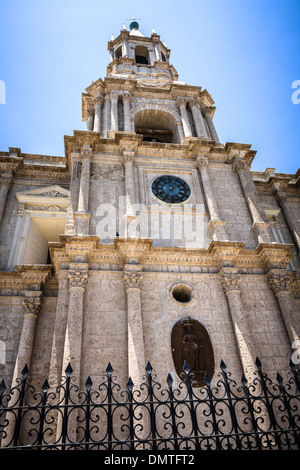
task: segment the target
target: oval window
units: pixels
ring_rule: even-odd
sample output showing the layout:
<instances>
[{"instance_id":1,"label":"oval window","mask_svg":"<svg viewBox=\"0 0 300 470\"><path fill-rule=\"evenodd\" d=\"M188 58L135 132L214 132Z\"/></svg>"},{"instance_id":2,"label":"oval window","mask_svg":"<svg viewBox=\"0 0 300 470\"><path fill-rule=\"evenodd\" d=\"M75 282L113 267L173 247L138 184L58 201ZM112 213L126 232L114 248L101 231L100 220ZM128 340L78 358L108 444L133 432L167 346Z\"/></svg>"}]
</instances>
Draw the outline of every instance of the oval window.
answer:
<instances>
[{"instance_id":1,"label":"oval window","mask_svg":"<svg viewBox=\"0 0 300 470\"><path fill-rule=\"evenodd\" d=\"M181 380L185 381L185 374L183 370L185 360L190 369L190 376L192 387L200 387L205 385L204 376L205 378L205 372L211 380L214 374L215 366L213 348L206 328L199 322L189 317L178 321L173 327L171 335L171 341L172 355L175 368L177 374Z\"/></svg>"}]
</instances>

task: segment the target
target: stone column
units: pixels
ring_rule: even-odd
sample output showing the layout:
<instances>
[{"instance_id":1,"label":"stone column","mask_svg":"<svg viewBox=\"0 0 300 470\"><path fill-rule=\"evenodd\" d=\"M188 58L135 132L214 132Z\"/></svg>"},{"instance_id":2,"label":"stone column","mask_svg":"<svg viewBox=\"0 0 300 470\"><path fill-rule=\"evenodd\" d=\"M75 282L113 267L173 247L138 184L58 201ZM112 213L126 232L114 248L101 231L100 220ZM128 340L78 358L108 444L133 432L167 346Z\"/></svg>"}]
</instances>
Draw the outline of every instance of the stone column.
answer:
<instances>
[{"instance_id":1,"label":"stone column","mask_svg":"<svg viewBox=\"0 0 300 470\"><path fill-rule=\"evenodd\" d=\"M290 287L290 278L288 274L285 270L277 269L271 269L267 275L267 281L269 286L274 293L277 299L291 344L292 346L295 341L299 341L300 337L300 315Z\"/></svg>"},{"instance_id":2,"label":"stone column","mask_svg":"<svg viewBox=\"0 0 300 470\"><path fill-rule=\"evenodd\" d=\"M225 227L226 221L222 220L221 215L220 217L217 201L214 194L213 190L212 185L208 171L208 158L204 156L199 155L197 158L197 163L203 187L204 192L204 196L206 201L209 213L210 220L209 224L209 228L212 232L213 240L216 241L225 241L227 238Z\"/></svg>"},{"instance_id":3,"label":"stone column","mask_svg":"<svg viewBox=\"0 0 300 470\"><path fill-rule=\"evenodd\" d=\"M161 61L162 59L161 55L161 51L157 40L155 40L154 43L155 57L156 61Z\"/></svg>"},{"instance_id":4,"label":"stone column","mask_svg":"<svg viewBox=\"0 0 300 470\"><path fill-rule=\"evenodd\" d=\"M250 169L246 162L239 158L234 158L233 162L233 166L234 170L238 173L239 177L252 219L253 224L252 229L257 239L258 243L272 243L273 240L270 234L268 229L270 224L267 222L267 218L261 203L259 195L256 188L251 174Z\"/></svg>"},{"instance_id":5,"label":"stone column","mask_svg":"<svg viewBox=\"0 0 300 470\"><path fill-rule=\"evenodd\" d=\"M81 350L82 341L83 309L84 294L88 276L88 263L83 263L71 262L69 266L68 278L69 280L69 296L67 321L64 345L64 349L62 365L62 376L65 375L65 370L69 363L70 363L73 370L73 374L76 378L78 386L80 382Z\"/></svg>"},{"instance_id":6,"label":"stone column","mask_svg":"<svg viewBox=\"0 0 300 470\"><path fill-rule=\"evenodd\" d=\"M129 215L133 215L133 206L135 201L134 180L133 168L134 156L134 152L125 150L123 153L124 166L125 170L125 186L126 208L126 213Z\"/></svg>"},{"instance_id":7,"label":"stone column","mask_svg":"<svg viewBox=\"0 0 300 470\"><path fill-rule=\"evenodd\" d=\"M6 203L7 197L7 195L13 179L13 173L11 172L5 172L1 174L0 181L0 223L1 223Z\"/></svg>"},{"instance_id":8,"label":"stone column","mask_svg":"<svg viewBox=\"0 0 300 470\"><path fill-rule=\"evenodd\" d=\"M186 107L186 100L182 99L178 99L177 103L179 107L182 121L182 124L185 138L186 137L190 137L193 135L192 134L188 118Z\"/></svg>"},{"instance_id":9,"label":"stone column","mask_svg":"<svg viewBox=\"0 0 300 470\"><path fill-rule=\"evenodd\" d=\"M112 92L111 95L111 130L116 131L118 131L118 94Z\"/></svg>"},{"instance_id":10,"label":"stone column","mask_svg":"<svg viewBox=\"0 0 300 470\"><path fill-rule=\"evenodd\" d=\"M15 366L12 383L12 386L16 385L17 378L21 378L22 374L21 373L26 364L30 371L32 353L35 331L36 321L41 307L42 291L28 291L30 290L24 292L23 307L23 321L17 356Z\"/></svg>"},{"instance_id":11,"label":"stone column","mask_svg":"<svg viewBox=\"0 0 300 470\"><path fill-rule=\"evenodd\" d=\"M255 376L255 372L256 368L255 363L256 357L250 331L245 313L243 308L240 289L241 277L239 274L232 272L228 273L223 271L221 273L221 278L222 286L227 297L235 334L240 357L245 376L250 383Z\"/></svg>"},{"instance_id":12,"label":"stone column","mask_svg":"<svg viewBox=\"0 0 300 470\"><path fill-rule=\"evenodd\" d=\"M196 133L198 138L208 138L208 136L204 121L200 107L195 101L191 101L191 109L193 116Z\"/></svg>"},{"instance_id":13,"label":"stone column","mask_svg":"<svg viewBox=\"0 0 300 470\"><path fill-rule=\"evenodd\" d=\"M69 270L61 270L57 272L58 282L58 292L53 337L51 356L50 360L49 383L51 387L57 387L60 383L62 371L62 363L64 347L65 335L68 311L69 293L69 282L68 278Z\"/></svg>"},{"instance_id":14,"label":"stone column","mask_svg":"<svg viewBox=\"0 0 300 470\"><path fill-rule=\"evenodd\" d=\"M89 231L89 227L90 215L88 212L89 206L89 195L90 173L90 162L92 154L92 149L88 146L82 148L81 153L82 166L81 170L79 192L78 205L78 209L77 213L74 213L75 223L75 235L88 235Z\"/></svg>"},{"instance_id":15,"label":"stone column","mask_svg":"<svg viewBox=\"0 0 300 470\"><path fill-rule=\"evenodd\" d=\"M213 121L212 121L210 108L206 107L205 109L204 107L203 113L207 123L210 133L212 139L217 145L220 144L220 143Z\"/></svg>"},{"instance_id":16,"label":"stone column","mask_svg":"<svg viewBox=\"0 0 300 470\"><path fill-rule=\"evenodd\" d=\"M141 267L137 265L125 265L124 270L124 278L127 297L127 311L128 333L128 373L132 380L135 386L137 386L142 383L142 377L144 374L146 365L145 358L144 343L142 319L141 302L141 284L143 276Z\"/></svg>"},{"instance_id":17,"label":"stone column","mask_svg":"<svg viewBox=\"0 0 300 470\"><path fill-rule=\"evenodd\" d=\"M297 227L297 223L295 217L292 212L290 208L288 203L287 196L283 191L277 190L276 191L276 198L279 205L282 210L283 213L290 231L298 252L298 256L300 253L300 237L299 228Z\"/></svg>"},{"instance_id":18,"label":"stone column","mask_svg":"<svg viewBox=\"0 0 300 470\"><path fill-rule=\"evenodd\" d=\"M111 107L110 100L110 96L111 95L107 94L104 99L103 110L103 118L102 133L102 137L107 138L107 131L109 130L110 124Z\"/></svg>"},{"instance_id":19,"label":"stone column","mask_svg":"<svg viewBox=\"0 0 300 470\"><path fill-rule=\"evenodd\" d=\"M94 109L93 107L89 107L87 111L88 118L87 121L87 130L89 131L93 131L94 121Z\"/></svg>"},{"instance_id":20,"label":"stone column","mask_svg":"<svg viewBox=\"0 0 300 470\"><path fill-rule=\"evenodd\" d=\"M94 126L93 128L94 132L101 132L101 126L102 106L103 100L100 96L96 98L95 103L95 109Z\"/></svg>"},{"instance_id":21,"label":"stone column","mask_svg":"<svg viewBox=\"0 0 300 470\"><path fill-rule=\"evenodd\" d=\"M127 132L131 132L131 125L130 106L130 95L128 94L124 94L123 97L124 115L124 131Z\"/></svg>"}]
</instances>

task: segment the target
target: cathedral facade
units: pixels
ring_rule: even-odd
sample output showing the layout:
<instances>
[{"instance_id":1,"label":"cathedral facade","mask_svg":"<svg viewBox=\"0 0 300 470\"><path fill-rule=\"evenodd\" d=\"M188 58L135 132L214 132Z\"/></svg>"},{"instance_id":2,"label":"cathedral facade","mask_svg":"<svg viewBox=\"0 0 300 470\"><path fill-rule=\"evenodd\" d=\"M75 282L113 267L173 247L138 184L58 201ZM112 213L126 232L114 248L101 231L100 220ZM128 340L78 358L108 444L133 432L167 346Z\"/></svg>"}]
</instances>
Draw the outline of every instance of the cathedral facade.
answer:
<instances>
[{"instance_id":1,"label":"cathedral facade","mask_svg":"<svg viewBox=\"0 0 300 470\"><path fill-rule=\"evenodd\" d=\"M0 152L1 187L0 192L0 279L1 355L0 374L7 384L14 384L26 363L36 383L41 385L47 376L52 386L57 386L69 362L80 384L90 375L96 383L110 361L121 383L125 383L130 375L135 385L141 382L148 360L162 382L169 372L178 383L184 361L188 362L200 387L205 370L213 381L222 358L236 378L243 373L251 381L258 356L268 374L285 373L290 359L300 342L299 290L300 208L299 170L294 174L276 173L272 167L260 172L250 171L256 153L248 144L220 142L213 121L215 105L207 90L179 81L178 73L170 61L170 51L154 30L148 38L140 32L138 22L132 21L128 30L124 27L118 36L107 43L110 59L106 77L93 82L82 95L82 118L86 123L86 130L74 131L73 136L65 136L65 157L25 154L18 148Z\"/></svg>"}]
</instances>

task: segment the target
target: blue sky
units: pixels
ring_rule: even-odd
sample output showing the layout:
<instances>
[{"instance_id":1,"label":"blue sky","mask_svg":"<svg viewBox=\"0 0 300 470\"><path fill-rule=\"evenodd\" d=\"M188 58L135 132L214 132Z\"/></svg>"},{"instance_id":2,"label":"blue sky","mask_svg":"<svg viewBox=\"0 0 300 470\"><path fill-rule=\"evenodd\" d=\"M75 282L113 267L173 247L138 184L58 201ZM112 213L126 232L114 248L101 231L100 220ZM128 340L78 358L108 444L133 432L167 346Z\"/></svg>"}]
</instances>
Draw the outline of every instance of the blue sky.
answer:
<instances>
[{"instance_id":1,"label":"blue sky","mask_svg":"<svg viewBox=\"0 0 300 470\"><path fill-rule=\"evenodd\" d=\"M9 147L20 147L22 152L64 156L64 135L72 135L74 129L86 130L81 118L81 94L91 82L104 77L109 59L107 45L112 33L116 37L129 17L140 17L140 31L150 37L152 26L171 50L171 62L179 73L179 80L207 89L215 101L216 111L214 120L221 142L238 142L250 144L257 154L252 166L254 171L263 171L268 167L276 168L276 172L295 173L300 165L300 104L292 103L292 83L300 78L300 0L192 0L152 1L53 0L49 2L38 0L1 0L0 57L0 80L5 83L5 104L0 104L0 151L7 151Z\"/></svg>"}]
</instances>

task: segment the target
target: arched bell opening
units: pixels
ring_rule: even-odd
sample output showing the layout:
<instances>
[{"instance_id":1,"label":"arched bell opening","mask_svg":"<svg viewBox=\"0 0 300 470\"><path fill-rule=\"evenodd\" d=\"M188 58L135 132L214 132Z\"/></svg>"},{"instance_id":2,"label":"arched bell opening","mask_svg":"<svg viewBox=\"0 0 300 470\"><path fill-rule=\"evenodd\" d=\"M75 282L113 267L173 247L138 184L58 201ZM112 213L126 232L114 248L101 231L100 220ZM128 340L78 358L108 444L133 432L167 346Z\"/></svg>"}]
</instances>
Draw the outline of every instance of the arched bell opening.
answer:
<instances>
[{"instance_id":1,"label":"arched bell opening","mask_svg":"<svg viewBox=\"0 0 300 470\"><path fill-rule=\"evenodd\" d=\"M147 142L170 143L180 143L180 137L178 131L177 119L171 114L166 111L154 108L152 109L144 109L139 111L135 114L134 123L136 133L143 135L143 141Z\"/></svg>"},{"instance_id":2,"label":"arched bell opening","mask_svg":"<svg viewBox=\"0 0 300 470\"><path fill-rule=\"evenodd\" d=\"M148 49L144 46L137 46L135 49L135 58L136 64L150 65L149 64L149 53Z\"/></svg>"}]
</instances>

